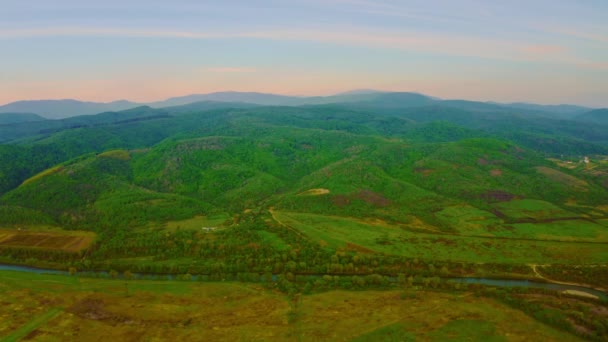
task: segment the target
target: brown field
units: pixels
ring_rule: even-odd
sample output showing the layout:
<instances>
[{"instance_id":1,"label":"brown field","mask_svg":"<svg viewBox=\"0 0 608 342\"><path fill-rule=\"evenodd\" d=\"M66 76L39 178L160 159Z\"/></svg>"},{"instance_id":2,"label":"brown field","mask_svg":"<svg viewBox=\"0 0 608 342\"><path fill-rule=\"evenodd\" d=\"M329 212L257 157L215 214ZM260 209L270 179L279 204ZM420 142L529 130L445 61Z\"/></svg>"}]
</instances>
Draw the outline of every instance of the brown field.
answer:
<instances>
[{"instance_id":1,"label":"brown field","mask_svg":"<svg viewBox=\"0 0 608 342\"><path fill-rule=\"evenodd\" d=\"M29 248L55 250L60 250L70 252L77 252L88 248L94 240L95 234L91 232L75 231L50 231L46 232L38 231L25 231L0 229L0 247L10 247Z\"/></svg>"}]
</instances>

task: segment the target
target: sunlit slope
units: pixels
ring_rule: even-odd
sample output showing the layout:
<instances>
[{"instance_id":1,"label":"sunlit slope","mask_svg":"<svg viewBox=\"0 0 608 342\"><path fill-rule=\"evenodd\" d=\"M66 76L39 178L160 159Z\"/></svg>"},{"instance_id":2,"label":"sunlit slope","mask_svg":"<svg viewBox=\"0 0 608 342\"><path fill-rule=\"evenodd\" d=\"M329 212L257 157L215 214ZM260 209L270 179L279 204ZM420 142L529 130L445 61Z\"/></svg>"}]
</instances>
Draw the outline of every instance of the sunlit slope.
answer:
<instances>
[{"instance_id":1,"label":"sunlit slope","mask_svg":"<svg viewBox=\"0 0 608 342\"><path fill-rule=\"evenodd\" d=\"M50 220L63 227L98 231L144 228L201 216L215 215L236 220L242 212L265 213L269 210L366 219L377 219L412 229L466 236L589 242L606 241L607 193L601 178L585 167L566 168L540 154L507 141L490 138L465 138L475 132L449 124L436 123L431 126L420 126L413 131L423 132L430 127L438 128L434 139L413 139L406 134L387 136L355 125L347 129L318 128L318 112L287 108L295 116L282 116L280 108L261 117L246 110L214 113L215 118L195 119L215 123L206 128L199 126L147 148L91 153L39 173L2 197L2 205L23 208L37 213L40 221ZM13 224L26 218L13 215L10 219ZM306 114L314 123L306 127ZM336 116L349 114L341 111Z\"/></svg>"},{"instance_id":2,"label":"sunlit slope","mask_svg":"<svg viewBox=\"0 0 608 342\"><path fill-rule=\"evenodd\" d=\"M175 194L157 192L137 186L132 182L133 174L131 167L131 151L111 151L97 155L89 155L53 168L39 174L25 181L20 187L4 196L2 200L2 205L18 206L41 213L43 217L51 217L54 222L63 226L84 229L92 229L119 224L125 226L139 225L151 221L164 221L177 218L187 218L206 211L211 206L200 201Z\"/></svg>"},{"instance_id":3,"label":"sunlit slope","mask_svg":"<svg viewBox=\"0 0 608 342\"><path fill-rule=\"evenodd\" d=\"M361 217L372 216L395 221L408 221L414 216L440 228L450 230L459 230L468 216L489 226L516 223L549 223L556 220L602 217L606 212L586 210L582 205L599 206L606 197L606 191L592 179L584 180L585 174L572 175L547 161L539 155L506 142L489 139L473 139L450 143L436 144L410 145L399 141L388 141L369 152L354 155L331 164L302 178L293 191L283 197L275 207L286 210ZM323 193L315 196L305 195L308 189L326 189Z\"/></svg>"}]
</instances>

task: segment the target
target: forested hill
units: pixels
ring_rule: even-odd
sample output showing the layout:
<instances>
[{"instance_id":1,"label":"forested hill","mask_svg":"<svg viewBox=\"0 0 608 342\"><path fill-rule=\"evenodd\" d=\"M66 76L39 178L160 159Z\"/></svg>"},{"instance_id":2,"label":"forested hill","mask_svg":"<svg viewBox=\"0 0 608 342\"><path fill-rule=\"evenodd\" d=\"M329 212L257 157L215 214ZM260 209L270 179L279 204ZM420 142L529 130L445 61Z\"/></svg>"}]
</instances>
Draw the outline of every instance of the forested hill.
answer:
<instances>
[{"instance_id":1,"label":"forested hill","mask_svg":"<svg viewBox=\"0 0 608 342\"><path fill-rule=\"evenodd\" d=\"M25 122L30 122L46 120L46 119L36 114L28 113L0 113L0 125L4 125Z\"/></svg>"},{"instance_id":2,"label":"forested hill","mask_svg":"<svg viewBox=\"0 0 608 342\"><path fill-rule=\"evenodd\" d=\"M599 109L590 111L582 114L576 117L575 119L579 121L587 122L591 124L598 124L607 125L608 123L608 109L604 108L605 109Z\"/></svg>"},{"instance_id":3,"label":"forested hill","mask_svg":"<svg viewBox=\"0 0 608 342\"><path fill-rule=\"evenodd\" d=\"M408 104L398 105L399 101L376 103L371 101L358 105L352 103L297 107L263 107L251 105L216 102L203 102L182 106L159 109L140 107L121 112L111 112L90 116L75 117L62 120L50 120L0 125L0 136L6 144L0 146L0 192L7 192L38 172L86 153L98 153L112 149L136 149L149 148L166 139L181 139L211 136L240 136L248 131L258 132L269 127L275 127L269 134L291 128L295 128L323 132L342 132L364 137L371 136L402 140L406 143L421 144L454 141L468 138L491 137L505 140L540 153L545 156L566 156L579 157L592 154L605 154L608 147L608 127L600 124L590 125L586 123L515 114L502 110L494 112L486 108L468 110L436 105L417 107L412 107Z\"/></svg>"}]
</instances>

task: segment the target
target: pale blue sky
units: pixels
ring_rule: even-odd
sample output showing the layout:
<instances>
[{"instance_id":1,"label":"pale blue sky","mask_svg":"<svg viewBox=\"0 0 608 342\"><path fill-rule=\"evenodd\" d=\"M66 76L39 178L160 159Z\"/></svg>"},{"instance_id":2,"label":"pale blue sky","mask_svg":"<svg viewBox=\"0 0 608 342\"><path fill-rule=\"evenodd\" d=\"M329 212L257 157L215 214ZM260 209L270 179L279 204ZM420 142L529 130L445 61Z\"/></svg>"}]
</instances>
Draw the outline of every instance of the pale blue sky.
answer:
<instances>
[{"instance_id":1,"label":"pale blue sky","mask_svg":"<svg viewBox=\"0 0 608 342\"><path fill-rule=\"evenodd\" d=\"M102 1L70 0L0 0L0 104L25 99L68 98L97 101L115 100L152 101L186 94L228 90L269 92L296 95L322 95L360 88L422 92L433 96L507 102L572 103L599 107L608 105L608 0L548 1L543 0L483 1L479 0L429 1L310 0L306 1L208 1L108 0Z\"/></svg>"}]
</instances>

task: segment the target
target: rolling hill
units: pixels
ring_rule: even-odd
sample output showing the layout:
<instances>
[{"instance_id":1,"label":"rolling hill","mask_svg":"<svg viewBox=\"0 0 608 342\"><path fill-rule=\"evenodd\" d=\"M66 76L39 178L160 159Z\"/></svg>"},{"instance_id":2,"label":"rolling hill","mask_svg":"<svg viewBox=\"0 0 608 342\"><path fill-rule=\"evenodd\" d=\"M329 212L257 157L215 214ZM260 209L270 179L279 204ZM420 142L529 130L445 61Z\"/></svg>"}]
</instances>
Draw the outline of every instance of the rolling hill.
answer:
<instances>
[{"instance_id":1,"label":"rolling hill","mask_svg":"<svg viewBox=\"0 0 608 342\"><path fill-rule=\"evenodd\" d=\"M0 113L0 125L12 124L25 122L29 122L42 121L46 119L36 114L28 113L12 113Z\"/></svg>"},{"instance_id":2,"label":"rolling hill","mask_svg":"<svg viewBox=\"0 0 608 342\"><path fill-rule=\"evenodd\" d=\"M585 122L596 124L600 124L604 125L608 124L608 109L598 109L587 112L583 113L575 117L575 120Z\"/></svg>"}]
</instances>

